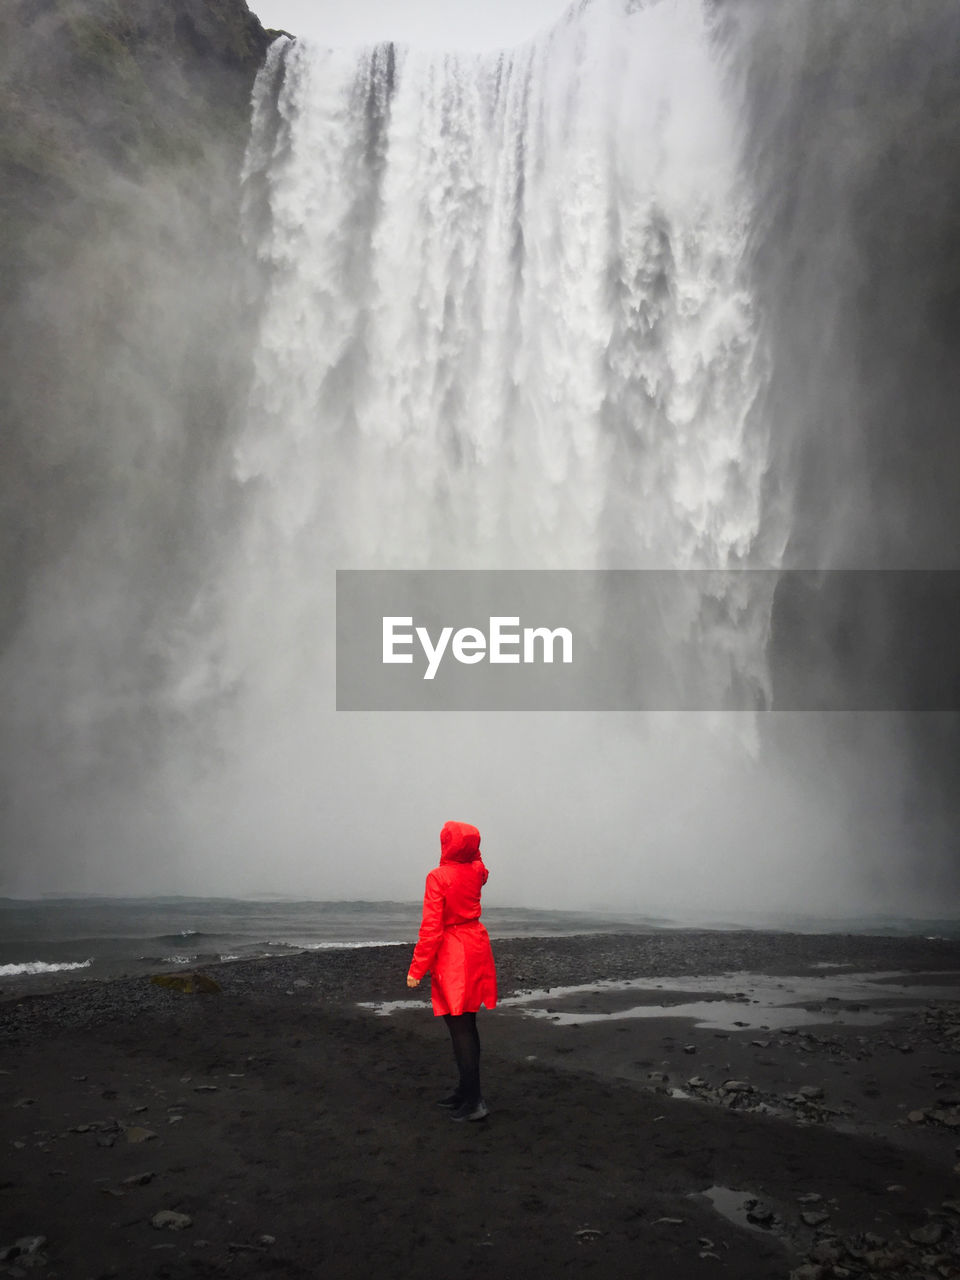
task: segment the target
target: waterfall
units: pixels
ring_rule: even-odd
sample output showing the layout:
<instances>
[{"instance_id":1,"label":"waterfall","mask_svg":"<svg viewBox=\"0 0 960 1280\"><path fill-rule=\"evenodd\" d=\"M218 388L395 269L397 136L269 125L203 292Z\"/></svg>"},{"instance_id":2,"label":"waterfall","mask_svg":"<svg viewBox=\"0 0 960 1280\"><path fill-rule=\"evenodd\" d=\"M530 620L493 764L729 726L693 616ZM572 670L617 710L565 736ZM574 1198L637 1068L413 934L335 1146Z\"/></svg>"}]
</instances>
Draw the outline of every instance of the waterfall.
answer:
<instances>
[{"instance_id":1,"label":"waterfall","mask_svg":"<svg viewBox=\"0 0 960 1280\"><path fill-rule=\"evenodd\" d=\"M260 512L278 546L305 543L336 567L555 568L728 567L748 561L758 529L767 439L753 408L765 368L744 260L751 206L738 174L737 127L703 7L695 0L637 8L594 0L541 38L510 52L492 55L442 54L385 46L348 52L276 40L258 82L245 176L247 232L264 272L250 406L233 455L236 478L263 488Z\"/></svg>"}]
</instances>

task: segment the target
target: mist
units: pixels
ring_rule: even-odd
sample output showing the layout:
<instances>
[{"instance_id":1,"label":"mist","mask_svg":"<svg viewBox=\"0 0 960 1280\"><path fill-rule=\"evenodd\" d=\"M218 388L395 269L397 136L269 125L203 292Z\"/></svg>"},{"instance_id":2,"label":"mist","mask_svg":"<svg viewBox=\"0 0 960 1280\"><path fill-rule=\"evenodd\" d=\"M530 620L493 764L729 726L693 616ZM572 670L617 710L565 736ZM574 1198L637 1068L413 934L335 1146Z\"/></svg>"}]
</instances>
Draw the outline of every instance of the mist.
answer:
<instances>
[{"instance_id":1,"label":"mist","mask_svg":"<svg viewBox=\"0 0 960 1280\"><path fill-rule=\"evenodd\" d=\"M11 238L4 296L3 599L0 666L3 894L268 894L375 901L416 899L448 818L481 828L490 904L612 910L679 917L942 915L958 906L957 715L776 711L778 678L790 655L774 603L736 636L736 673L767 688L774 711L710 713L350 713L334 711L334 571L339 568L957 568L957 338L960 93L953 79L960 21L943 9L894 3L820 5L808 0L627 5L595 0L504 57L388 46L340 51L280 37L252 85L268 39L252 25L248 54L227 59L184 1L131 117L134 72L110 45L65 53L63 28L22 18L2 75L11 94L29 70L34 135L55 139L56 157L39 177L5 156L24 223ZM154 119L163 102L166 133L125 136L118 121ZM811 629L851 607L824 590ZM97 5L77 5L76 15L113 35ZM139 75L138 33L117 34ZM82 174L63 170L71 146L81 148ZM140 24L162 20L141 0Z\"/></svg>"}]
</instances>

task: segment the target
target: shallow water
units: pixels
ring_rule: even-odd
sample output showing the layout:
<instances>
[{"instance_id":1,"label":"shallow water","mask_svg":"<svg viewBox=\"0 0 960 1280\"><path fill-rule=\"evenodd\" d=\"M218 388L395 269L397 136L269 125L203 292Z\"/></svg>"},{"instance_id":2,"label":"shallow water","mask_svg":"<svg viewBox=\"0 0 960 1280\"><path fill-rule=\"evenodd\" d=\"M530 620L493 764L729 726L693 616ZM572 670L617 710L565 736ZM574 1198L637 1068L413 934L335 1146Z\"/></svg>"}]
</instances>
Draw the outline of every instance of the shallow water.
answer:
<instances>
[{"instance_id":1,"label":"shallow water","mask_svg":"<svg viewBox=\"0 0 960 1280\"><path fill-rule=\"evenodd\" d=\"M721 1185L714 1185L701 1192L690 1193L689 1198L694 1199L703 1197L709 1200L713 1208L722 1216L735 1225L753 1232L769 1235L771 1231L770 1226L751 1221L748 1217L747 1201L759 1199L748 1192L735 1190Z\"/></svg>"},{"instance_id":2,"label":"shallow water","mask_svg":"<svg viewBox=\"0 0 960 1280\"><path fill-rule=\"evenodd\" d=\"M687 978L604 982L524 992L500 999L498 1008L565 1026L638 1018L689 1018L697 1027L730 1031L768 1030L815 1025L878 1025L888 1021L894 1011L938 1000L956 1000L960 994L960 988L953 974L888 972L841 974L834 973L780 978L745 972ZM429 1007L425 1001L405 999L361 1005L386 1017L402 1009ZM676 993L692 993L702 998L694 1000L673 1000Z\"/></svg>"}]
</instances>

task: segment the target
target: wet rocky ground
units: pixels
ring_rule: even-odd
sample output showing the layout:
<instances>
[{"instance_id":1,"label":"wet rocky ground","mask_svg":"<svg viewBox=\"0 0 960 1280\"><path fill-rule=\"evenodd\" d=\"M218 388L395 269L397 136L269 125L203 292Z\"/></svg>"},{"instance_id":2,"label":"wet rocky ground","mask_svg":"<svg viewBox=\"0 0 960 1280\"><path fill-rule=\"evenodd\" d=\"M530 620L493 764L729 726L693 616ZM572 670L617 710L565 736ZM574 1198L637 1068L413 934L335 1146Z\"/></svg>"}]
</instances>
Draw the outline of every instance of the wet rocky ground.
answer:
<instances>
[{"instance_id":1,"label":"wet rocky ground","mask_svg":"<svg viewBox=\"0 0 960 1280\"><path fill-rule=\"evenodd\" d=\"M383 947L210 967L221 992L190 995L135 979L71 984L33 997L7 987L0 1003L0 1217L0 1275L59 1277L445 1276L455 1272L526 1275L789 1277L960 1277L960 945L937 940L679 932L644 936L514 940L495 943L503 1003L482 1017L484 1083L492 1115L479 1125L456 1125L433 1104L451 1083L445 1028L403 984L408 949Z\"/></svg>"}]
</instances>

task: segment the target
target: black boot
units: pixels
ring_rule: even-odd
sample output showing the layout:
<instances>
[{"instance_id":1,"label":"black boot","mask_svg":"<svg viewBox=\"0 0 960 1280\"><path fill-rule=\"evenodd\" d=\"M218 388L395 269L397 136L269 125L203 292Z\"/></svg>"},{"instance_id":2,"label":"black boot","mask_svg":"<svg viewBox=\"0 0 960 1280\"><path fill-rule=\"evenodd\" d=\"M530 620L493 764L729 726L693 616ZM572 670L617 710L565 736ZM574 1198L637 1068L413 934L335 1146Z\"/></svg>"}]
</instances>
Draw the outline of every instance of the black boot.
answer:
<instances>
[{"instance_id":1,"label":"black boot","mask_svg":"<svg viewBox=\"0 0 960 1280\"><path fill-rule=\"evenodd\" d=\"M475 1102L463 1102L451 1115L451 1119L458 1122L469 1121L479 1121L486 1118L489 1112L484 1100L480 1098Z\"/></svg>"}]
</instances>

